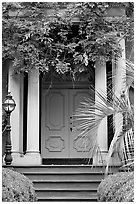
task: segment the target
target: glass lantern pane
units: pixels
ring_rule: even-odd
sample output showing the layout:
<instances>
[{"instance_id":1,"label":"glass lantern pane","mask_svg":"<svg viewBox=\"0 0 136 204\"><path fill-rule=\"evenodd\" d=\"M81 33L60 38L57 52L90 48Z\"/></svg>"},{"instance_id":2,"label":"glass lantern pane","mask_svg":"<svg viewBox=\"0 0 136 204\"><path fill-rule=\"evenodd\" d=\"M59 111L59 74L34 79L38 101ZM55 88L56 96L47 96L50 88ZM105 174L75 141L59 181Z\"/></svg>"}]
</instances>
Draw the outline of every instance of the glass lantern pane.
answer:
<instances>
[{"instance_id":1,"label":"glass lantern pane","mask_svg":"<svg viewBox=\"0 0 136 204\"><path fill-rule=\"evenodd\" d=\"M3 104L3 107L6 112L8 111L8 108L7 104Z\"/></svg>"},{"instance_id":2,"label":"glass lantern pane","mask_svg":"<svg viewBox=\"0 0 136 204\"><path fill-rule=\"evenodd\" d=\"M11 99L6 99L4 102L3 107L6 112L12 112L14 110L15 106L15 104L13 100Z\"/></svg>"},{"instance_id":3,"label":"glass lantern pane","mask_svg":"<svg viewBox=\"0 0 136 204\"><path fill-rule=\"evenodd\" d=\"M14 104L9 104L9 110L10 112L13 111L14 107Z\"/></svg>"}]
</instances>

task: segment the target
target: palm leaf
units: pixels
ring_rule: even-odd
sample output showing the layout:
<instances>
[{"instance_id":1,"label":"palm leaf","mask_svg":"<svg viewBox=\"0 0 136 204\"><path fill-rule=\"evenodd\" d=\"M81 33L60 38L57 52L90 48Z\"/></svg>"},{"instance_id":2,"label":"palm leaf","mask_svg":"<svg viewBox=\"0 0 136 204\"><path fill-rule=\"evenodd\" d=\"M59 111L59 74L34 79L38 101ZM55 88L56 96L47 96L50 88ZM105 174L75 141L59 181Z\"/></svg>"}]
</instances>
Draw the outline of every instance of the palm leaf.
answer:
<instances>
[{"instance_id":1,"label":"palm leaf","mask_svg":"<svg viewBox=\"0 0 136 204\"><path fill-rule=\"evenodd\" d=\"M74 116L75 120L78 121L78 127L81 131L80 135L83 137L90 135L94 145L94 149L96 146L96 141L98 129L102 121L108 116L112 115L117 118L116 123L116 127L113 139L110 146L109 151L108 157L107 170L110 162L110 159L115 151L119 150L121 144L123 140L123 138L127 138L128 132L133 129L133 110L129 100L128 93L129 92L124 92L123 96L118 97L114 94L112 95L112 99L111 101L111 96L107 97L108 96L104 92L95 90L91 88L91 90L95 91L95 99L93 98L86 98L86 100L80 104L80 106L77 110ZM125 123L126 130L122 132L123 128L123 124L122 120L124 116L127 118L126 125ZM124 153L126 153L127 149L126 151L124 147Z\"/></svg>"}]
</instances>

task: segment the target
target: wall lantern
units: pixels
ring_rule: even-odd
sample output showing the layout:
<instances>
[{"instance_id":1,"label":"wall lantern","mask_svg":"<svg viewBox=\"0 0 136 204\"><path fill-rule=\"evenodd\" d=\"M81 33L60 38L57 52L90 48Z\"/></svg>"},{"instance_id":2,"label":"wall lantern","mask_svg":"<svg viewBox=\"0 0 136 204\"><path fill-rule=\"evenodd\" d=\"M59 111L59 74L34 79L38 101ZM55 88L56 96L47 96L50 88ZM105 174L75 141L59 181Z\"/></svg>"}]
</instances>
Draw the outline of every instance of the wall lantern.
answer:
<instances>
[{"instance_id":1,"label":"wall lantern","mask_svg":"<svg viewBox=\"0 0 136 204\"><path fill-rule=\"evenodd\" d=\"M4 100L2 105L4 110L7 114L9 114L14 110L16 105L15 102L12 97L9 91L8 94Z\"/></svg>"},{"instance_id":2,"label":"wall lantern","mask_svg":"<svg viewBox=\"0 0 136 204\"><path fill-rule=\"evenodd\" d=\"M79 16L74 16L72 19L73 26L74 25L79 25L80 24L80 20Z\"/></svg>"},{"instance_id":3,"label":"wall lantern","mask_svg":"<svg viewBox=\"0 0 136 204\"><path fill-rule=\"evenodd\" d=\"M12 97L9 91L8 94L4 100L2 105L5 112L6 112L7 118L7 124L6 126L7 136L5 150L5 158L4 158L6 165L11 165L12 160L11 151L12 146L11 143L10 130L11 132L10 119L10 115L13 110L14 110L16 105L15 102Z\"/></svg>"}]
</instances>

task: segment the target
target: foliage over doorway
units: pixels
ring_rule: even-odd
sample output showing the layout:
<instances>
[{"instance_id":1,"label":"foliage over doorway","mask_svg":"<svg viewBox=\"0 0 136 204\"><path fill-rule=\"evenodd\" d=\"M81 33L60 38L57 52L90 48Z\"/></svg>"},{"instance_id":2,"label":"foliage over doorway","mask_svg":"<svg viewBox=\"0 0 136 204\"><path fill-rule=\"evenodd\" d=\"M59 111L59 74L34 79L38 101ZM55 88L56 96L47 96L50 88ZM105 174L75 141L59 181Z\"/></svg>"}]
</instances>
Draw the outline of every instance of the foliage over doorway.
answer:
<instances>
[{"instance_id":1,"label":"foliage over doorway","mask_svg":"<svg viewBox=\"0 0 136 204\"><path fill-rule=\"evenodd\" d=\"M71 73L72 76L90 69L89 63L93 61L94 62L98 59L109 61L113 55L120 56L121 54L121 48L118 39L122 37L131 40L133 39L133 3L91 2L72 2L74 3L65 2L3 2L2 6L3 16L3 30L2 28L3 36L2 40L3 50L3 59L12 58L16 73L23 71L27 72L34 68L38 69L42 72L52 72L54 71L60 74ZM119 16L115 17L105 17L107 13L108 9L115 6L117 7L121 7L127 12Z\"/></svg>"}]
</instances>

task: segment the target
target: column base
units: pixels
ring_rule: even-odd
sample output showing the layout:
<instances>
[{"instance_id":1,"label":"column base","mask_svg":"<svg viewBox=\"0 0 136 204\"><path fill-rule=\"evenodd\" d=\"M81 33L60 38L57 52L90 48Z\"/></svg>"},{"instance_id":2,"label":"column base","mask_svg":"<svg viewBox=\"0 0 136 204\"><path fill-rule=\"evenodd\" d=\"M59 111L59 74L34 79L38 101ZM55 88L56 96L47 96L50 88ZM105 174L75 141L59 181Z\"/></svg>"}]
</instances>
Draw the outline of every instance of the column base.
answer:
<instances>
[{"instance_id":1,"label":"column base","mask_svg":"<svg viewBox=\"0 0 136 204\"><path fill-rule=\"evenodd\" d=\"M29 153L27 154L26 152L26 155L18 154L14 154L14 152L12 156L13 160L11 165L14 166L38 166L42 164L42 161L40 153L36 153L37 152L33 153ZM5 162L3 158L3 165L5 165Z\"/></svg>"}]
</instances>

